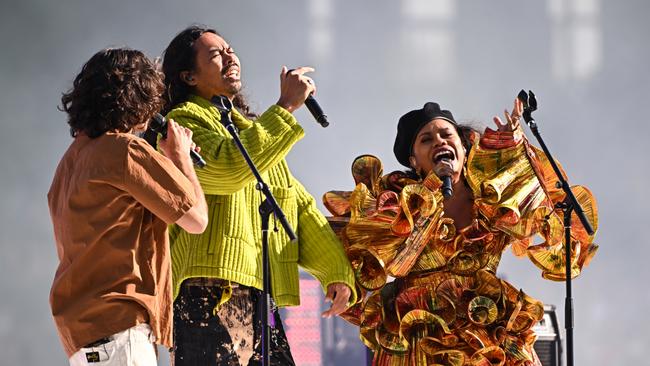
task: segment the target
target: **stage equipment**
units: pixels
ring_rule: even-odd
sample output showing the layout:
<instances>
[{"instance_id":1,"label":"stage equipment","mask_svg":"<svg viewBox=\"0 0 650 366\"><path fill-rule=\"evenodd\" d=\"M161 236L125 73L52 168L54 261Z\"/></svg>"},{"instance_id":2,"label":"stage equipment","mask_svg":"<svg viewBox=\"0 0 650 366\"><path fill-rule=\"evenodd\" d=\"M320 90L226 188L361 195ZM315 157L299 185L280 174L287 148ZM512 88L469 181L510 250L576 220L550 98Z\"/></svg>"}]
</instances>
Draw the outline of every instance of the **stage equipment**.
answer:
<instances>
[{"instance_id":1,"label":"stage equipment","mask_svg":"<svg viewBox=\"0 0 650 366\"><path fill-rule=\"evenodd\" d=\"M533 328L538 337L534 345L534 348L543 366L560 366L562 362L561 361L562 345L558 323L554 305L544 305L544 316Z\"/></svg>"},{"instance_id":2,"label":"stage equipment","mask_svg":"<svg viewBox=\"0 0 650 366\"><path fill-rule=\"evenodd\" d=\"M577 199L552 156L540 134L536 123L531 114L537 109L537 99L532 91L526 92L522 89L516 97L522 102L524 107L523 118L536 138L549 161L558 179L556 186L565 192L566 197L563 202L556 204L556 208L562 209L564 217L565 237L565 252L566 262L565 266L566 286L565 311L566 346L567 354L567 366L573 366L573 307L572 290L571 267L571 214L575 212L585 230L589 235L593 235L594 231Z\"/></svg>"},{"instance_id":3,"label":"stage equipment","mask_svg":"<svg viewBox=\"0 0 650 366\"><path fill-rule=\"evenodd\" d=\"M211 99L212 104L220 111L221 117L221 122L229 132L256 179L257 181L256 189L265 195L265 200L260 204L259 211L261 216L262 234L263 293L263 301L259 301L258 310L262 316L262 326L264 330L262 333L262 365L266 366L270 366L270 353L269 349L270 337L269 312L271 308L271 283L268 250L268 241L269 221L271 213L279 221L292 242L290 245L296 245L297 236L291 227L285 215L277 203L268 186L263 180L257 168L242 143L238 135L238 130L231 120L230 113L232 109L232 103L226 96L216 96Z\"/></svg>"}]
</instances>

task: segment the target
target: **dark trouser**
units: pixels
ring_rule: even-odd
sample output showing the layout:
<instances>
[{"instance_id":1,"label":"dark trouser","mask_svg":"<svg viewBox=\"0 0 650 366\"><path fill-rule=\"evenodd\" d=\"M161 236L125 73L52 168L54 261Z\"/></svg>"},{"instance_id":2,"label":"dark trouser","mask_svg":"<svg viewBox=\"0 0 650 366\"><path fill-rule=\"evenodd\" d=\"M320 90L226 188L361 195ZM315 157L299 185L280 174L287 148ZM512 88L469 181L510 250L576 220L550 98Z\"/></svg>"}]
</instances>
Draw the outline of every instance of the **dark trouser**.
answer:
<instances>
[{"instance_id":1,"label":"dark trouser","mask_svg":"<svg viewBox=\"0 0 650 366\"><path fill-rule=\"evenodd\" d=\"M262 297L262 291L233 283L231 298L214 311L224 291L224 286L219 280L205 279L190 279L183 283L179 294L174 303L174 366L251 366L262 365L261 344L262 323L256 307ZM289 347L277 309L273 309L273 314L270 344L270 357L272 365L295 365Z\"/></svg>"}]
</instances>

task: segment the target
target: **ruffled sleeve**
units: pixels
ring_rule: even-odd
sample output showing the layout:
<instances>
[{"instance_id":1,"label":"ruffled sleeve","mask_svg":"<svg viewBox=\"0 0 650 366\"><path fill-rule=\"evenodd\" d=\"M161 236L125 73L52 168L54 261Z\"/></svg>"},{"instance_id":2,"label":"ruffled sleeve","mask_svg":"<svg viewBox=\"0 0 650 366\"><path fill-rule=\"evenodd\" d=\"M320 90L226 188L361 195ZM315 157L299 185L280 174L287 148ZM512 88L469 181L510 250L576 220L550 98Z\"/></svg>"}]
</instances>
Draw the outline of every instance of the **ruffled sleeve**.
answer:
<instances>
[{"instance_id":1,"label":"ruffled sleeve","mask_svg":"<svg viewBox=\"0 0 650 366\"><path fill-rule=\"evenodd\" d=\"M489 226L505 233L513 238L511 242L513 251L517 255L527 255L542 271L542 277L553 280L564 280L563 212L554 205L564 200L564 192L555 186L556 178L549 162L541 151L528 143L520 130L510 133L499 132L488 129L480 140L476 141L469 154L466 172L466 178L474 194L479 213L489 222ZM594 255L598 247L593 242L593 236L588 235L574 213L572 221L572 277L577 276ZM595 229L598 223L596 203L590 191L583 186L573 186L572 189L585 211ZM537 234L545 241L534 246L534 238Z\"/></svg>"},{"instance_id":2,"label":"ruffled sleeve","mask_svg":"<svg viewBox=\"0 0 650 366\"><path fill-rule=\"evenodd\" d=\"M357 158L353 164L352 171L356 186L353 192L331 191L325 194L323 198L324 205L336 216L349 216L349 221L341 233L346 250L354 271L359 291L372 291L382 288L386 283L388 276L398 278L406 276L413 270L440 268L446 264L446 259L436 251L431 250L435 243L451 240L455 233L452 221L443 217L442 195L440 191L441 182L433 173L419 183L401 172L394 172L383 176L383 166L379 159L368 154Z\"/></svg>"}]
</instances>

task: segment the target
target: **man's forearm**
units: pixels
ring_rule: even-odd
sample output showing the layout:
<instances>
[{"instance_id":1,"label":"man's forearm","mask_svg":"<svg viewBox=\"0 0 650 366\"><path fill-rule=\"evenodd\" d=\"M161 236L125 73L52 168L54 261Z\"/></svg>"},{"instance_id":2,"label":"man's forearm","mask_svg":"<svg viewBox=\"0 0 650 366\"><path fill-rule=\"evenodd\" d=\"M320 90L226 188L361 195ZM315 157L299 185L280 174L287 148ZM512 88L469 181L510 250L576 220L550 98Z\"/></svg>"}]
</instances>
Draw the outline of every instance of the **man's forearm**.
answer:
<instances>
[{"instance_id":1,"label":"man's forearm","mask_svg":"<svg viewBox=\"0 0 650 366\"><path fill-rule=\"evenodd\" d=\"M207 215L207 206L202 188L200 184L197 176L192 162L188 154L187 156L177 157L171 159L175 165L188 179L193 187L196 198L196 205L192 208L196 208L200 213Z\"/></svg>"}]
</instances>

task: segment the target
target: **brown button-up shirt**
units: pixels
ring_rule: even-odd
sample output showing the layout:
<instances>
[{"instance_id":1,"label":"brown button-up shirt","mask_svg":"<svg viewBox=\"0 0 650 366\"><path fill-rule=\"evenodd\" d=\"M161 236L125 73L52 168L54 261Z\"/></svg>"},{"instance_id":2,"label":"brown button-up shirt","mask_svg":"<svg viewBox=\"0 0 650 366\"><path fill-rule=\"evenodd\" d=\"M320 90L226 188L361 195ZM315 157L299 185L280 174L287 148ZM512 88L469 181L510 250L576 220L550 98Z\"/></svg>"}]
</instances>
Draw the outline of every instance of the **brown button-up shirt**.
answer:
<instances>
[{"instance_id":1,"label":"brown button-up shirt","mask_svg":"<svg viewBox=\"0 0 650 366\"><path fill-rule=\"evenodd\" d=\"M154 150L142 139L127 133L107 133L94 139L79 135L72 143L58 165L48 196L50 210L60 263L52 284L50 299L53 316L66 353L70 356L85 345L143 322L149 322L158 343L170 347L172 338L172 304L170 258L167 225L176 221L194 205L196 199L191 183L171 161Z\"/></svg>"}]
</instances>

